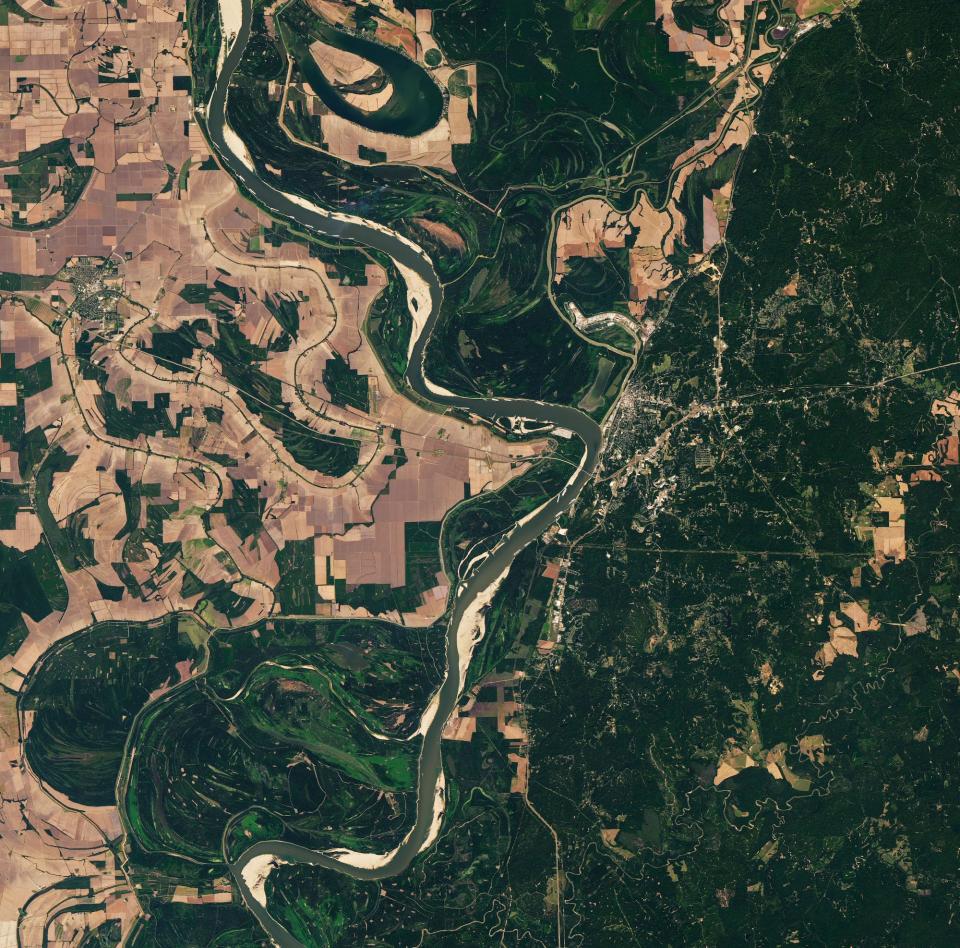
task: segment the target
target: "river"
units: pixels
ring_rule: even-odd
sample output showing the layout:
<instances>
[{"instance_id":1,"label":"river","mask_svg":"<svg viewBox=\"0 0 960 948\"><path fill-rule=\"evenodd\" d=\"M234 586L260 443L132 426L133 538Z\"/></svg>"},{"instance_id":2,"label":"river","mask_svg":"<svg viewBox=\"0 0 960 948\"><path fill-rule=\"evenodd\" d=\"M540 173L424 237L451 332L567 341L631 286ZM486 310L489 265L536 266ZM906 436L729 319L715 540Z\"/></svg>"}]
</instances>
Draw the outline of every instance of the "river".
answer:
<instances>
[{"instance_id":1,"label":"river","mask_svg":"<svg viewBox=\"0 0 960 948\"><path fill-rule=\"evenodd\" d=\"M243 852L229 868L242 897L270 937L284 948L301 945L267 911L261 887L250 885L252 875L275 859L289 863L310 864L338 871L360 880L377 880L403 873L417 854L433 842L443 791L441 741L443 726L455 708L463 687L461 648L474 626L478 607L489 599L518 553L540 535L572 504L594 472L603 436L596 422L575 408L522 399L461 397L432 385L424 374L424 357L429 338L442 309L443 287L428 255L412 241L373 222L328 211L278 189L256 171L243 146L226 122L226 101L231 78L244 53L251 32L252 0L242 0L242 22L222 65L204 117L207 136L222 166L268 211L320 235L352 241L376 249L390 256L406 279L414 323L406 380L415 393L441 407L460 408L492 421L504 417L517 417L572 433L585 445L581 461L562 491L518 523L454 591L446 639L446 671L444 681L425 715L417 783L416 821L398 848L383 858L371 857L367 866L349 863L350 855L342 850L318 851L278 840L259 841Z\"/></svg>"}]
</instances>

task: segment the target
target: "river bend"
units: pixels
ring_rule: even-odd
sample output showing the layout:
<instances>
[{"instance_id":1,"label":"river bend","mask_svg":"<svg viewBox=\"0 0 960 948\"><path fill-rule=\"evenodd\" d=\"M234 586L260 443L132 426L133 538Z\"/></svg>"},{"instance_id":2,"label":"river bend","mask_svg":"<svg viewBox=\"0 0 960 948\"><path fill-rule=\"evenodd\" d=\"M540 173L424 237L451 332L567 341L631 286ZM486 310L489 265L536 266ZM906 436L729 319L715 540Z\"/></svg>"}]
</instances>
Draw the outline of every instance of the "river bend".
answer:
<instances>
[{"instance_id":1,"label":"river bend","mask_svg":"<svg viewBox=\"0 0 960 948\"><path fill-rule=\"evenodd\" d=\"M244 877L244 869L273 857L288 863L310 864L342 872L361 881L392 877L404 871L419 852L431 843L436 801L443 790L441 739L444 724L453 712L463 687L457 634L463 621L469 621L471 608L499 582L518 553L540 535L568 509L594 473L602 438L598 424L576 408L523 399L462 397L437 388L424 375L424 353L441 310L444 289L428 255L412 241L374 223L327 211L282 191L256 172L226 120L226 101L231 78L244 53L251 32L252 0L242 0L242 22L222 65L208 105L200 113L209 141L223 167L269 212L320 235L356 242L388 254L402 273L415 274L428 289L429 314L417 313L405 380L418 395L440 407L461 409L492 421L504 417L518 417L573 433L584 443L584 455L563 490L515 526L496 547L455 589L446 637L446 675L430 707L434 711L423 733L417 784L417 804L415 822L401 844L375 868L362 868L337 858L336 851L319 851L278 840L261 841L248 848L229 868L242 897L270 937L285 948L298 948L299 943L271 916Z\"/></svg>"}]
</instances>

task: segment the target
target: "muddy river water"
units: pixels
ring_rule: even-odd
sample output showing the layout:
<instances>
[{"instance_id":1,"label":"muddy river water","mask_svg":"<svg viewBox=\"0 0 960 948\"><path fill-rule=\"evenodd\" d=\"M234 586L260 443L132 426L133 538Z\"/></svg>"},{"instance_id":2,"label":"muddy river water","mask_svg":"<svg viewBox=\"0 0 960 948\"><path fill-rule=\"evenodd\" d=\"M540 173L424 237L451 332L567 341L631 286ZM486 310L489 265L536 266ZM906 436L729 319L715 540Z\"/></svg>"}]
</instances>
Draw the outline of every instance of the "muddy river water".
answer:
<instances>
[{"instance_id":1,"label":"muddy river water","mask_svg":"<svg viewBox=\"0 0 960 948\"><path fill-rule=\"evenodd\" d=\"M523 418L536 425L548 425L579 439L583 445L582 459L561 491L514 526L488 556L459 583L454 591L447 628L445 678L421 722L422 748L419 760L416 817L407 835L393 852L381 855L351 853L345 850L314 850L279 840L260 841L248 848L229 867L242 896L270 937L282 946L300 945L267 911L261 879L275 861L322 866L364 881L392 877L404 871L416 855L432 843L442 814L444 786L441 747L441 733L460 696L478 617L519 552L548 528L571 505L593 474L602 440L601 431L596 422L575 408L522 399L462 397L433 385L424 374L424 352L441 310L444 289L427 254L410 240L373 222L329 211L279 189L255 170L254 163L226 120L226 101L232 76L243 55L251 30L252 0L234 0L242 4L242 21L222 64L212 96L202 115L209 140L225 170L269 212L314 233L371 247L390 256L407 282L414 322L406 380L416 394L442 408L458 408L492 421L504 417Z\"/></svg>"}]
</instances>

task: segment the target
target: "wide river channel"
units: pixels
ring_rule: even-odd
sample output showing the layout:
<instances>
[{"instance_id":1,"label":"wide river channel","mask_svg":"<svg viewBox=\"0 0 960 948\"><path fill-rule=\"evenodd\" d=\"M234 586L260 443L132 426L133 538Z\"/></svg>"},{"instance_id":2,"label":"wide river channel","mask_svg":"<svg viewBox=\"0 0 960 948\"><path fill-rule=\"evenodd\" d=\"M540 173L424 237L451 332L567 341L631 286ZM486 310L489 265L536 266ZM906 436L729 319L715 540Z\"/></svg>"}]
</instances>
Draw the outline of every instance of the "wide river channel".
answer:
<instances>
[{"instance_id":1,"label":"wide river channel","mask_svg":"<svg viewBox=\"0 0 960 948\"><path fill-rule=\"evenodd\" d=\"M308 231L374 248L390 256L401 271L412 270L429 288L430 311L425 320L418 314L419 331L411 350L405 379L416 394L442 408L456 407L492 421L513 416L575 434L584 444L584 457L561 492L514 527L487 557L455 589L446 637L446 675L433 705L436 709L423 735L419 761L416 820L400 846L374 868L360 868L328 853L277 840L258 841L229 866L243 899L271 938L283 947L301 945L269 913L243 876L245 867L264 863L267 856L289 863L314 865L341 872L360 880L377 880L401 874L431 839L435 803L442 778L441 737L444 725L455 708L463 686L457 633L471 606L497 582L519 552L544 532L572 503L593 474L602 440L601 430L596 422L575 408L522 399L464 397L442 392L427 382L424 375L424 353L441 308L444 289L428 256L409 240L378 225L326 211L308 202L294 200L255 171L237 150L237 142L226 121L226 101L231 78L244 53L251 32L252 0L242 0L242 24L224 61L205 113L207 135L223 167L268 211Z\"/></svg>"}]
</instances>

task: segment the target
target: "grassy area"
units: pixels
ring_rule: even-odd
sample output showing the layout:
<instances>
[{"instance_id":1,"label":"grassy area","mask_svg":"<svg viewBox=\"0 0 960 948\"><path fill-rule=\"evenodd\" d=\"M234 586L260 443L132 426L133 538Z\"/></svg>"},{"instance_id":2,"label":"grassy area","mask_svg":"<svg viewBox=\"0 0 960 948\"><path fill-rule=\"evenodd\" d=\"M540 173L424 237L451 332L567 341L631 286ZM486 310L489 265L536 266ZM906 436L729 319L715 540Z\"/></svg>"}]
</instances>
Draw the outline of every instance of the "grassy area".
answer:
<instances>
[{"instance_id":1,"label":"grassy area","mask_svg":"<svg viewBox=\"0 0 960 948\"><path fill-rule=\"evenodd\" d=\"M0 172L11 193L10 203L13 207L13 215L7 226L21 230L35 230L49 227L69 214L79 199L92 173L92 168L78 166L72 154L69 139L63 138L43 145L30 151L19 153L16 172ZM57 193L62 195L63 209L36 222L28 223L27 212L43 199ZM56 183L51 184L51 179L55 179Z\"/></svg>"},{"instance_id":2,"label":"grassy area","mask_svg":"<svg viewBox=\"0 0 960 948\"><path fill-rule=\"evenodd\" d=\"M329 392L333 403L340 406L352 406L363 412L369 412L369 383L366 376L360 374L347 363L339 353L334 352L324 365L322 376L323 382Z\"/></svg>"}]
</instances>

